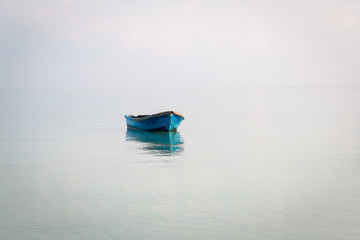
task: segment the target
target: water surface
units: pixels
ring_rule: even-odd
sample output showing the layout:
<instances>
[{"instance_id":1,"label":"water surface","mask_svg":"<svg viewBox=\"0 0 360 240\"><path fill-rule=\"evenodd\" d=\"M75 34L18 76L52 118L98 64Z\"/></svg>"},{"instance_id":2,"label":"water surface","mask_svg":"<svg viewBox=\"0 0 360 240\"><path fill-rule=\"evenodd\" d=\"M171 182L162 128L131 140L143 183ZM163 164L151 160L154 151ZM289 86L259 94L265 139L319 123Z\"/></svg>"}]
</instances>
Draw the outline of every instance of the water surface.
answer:
<instances>
[{"instance_id":1,"label":"water surface","mask_svg":"<svg viewBox=\"0 0 360 240\"><path fill-rule=\"evenodd\" d=\"M47 90L0 90L0 239L215 239L356 239L360 237L360 107L360 88L298 88L272 89L234 89L126 90ZM126 130L124 114L146 114L167 110L183 112L185 119L176 134L159 134L131 132Z\"/></svg>"}]
</instances>

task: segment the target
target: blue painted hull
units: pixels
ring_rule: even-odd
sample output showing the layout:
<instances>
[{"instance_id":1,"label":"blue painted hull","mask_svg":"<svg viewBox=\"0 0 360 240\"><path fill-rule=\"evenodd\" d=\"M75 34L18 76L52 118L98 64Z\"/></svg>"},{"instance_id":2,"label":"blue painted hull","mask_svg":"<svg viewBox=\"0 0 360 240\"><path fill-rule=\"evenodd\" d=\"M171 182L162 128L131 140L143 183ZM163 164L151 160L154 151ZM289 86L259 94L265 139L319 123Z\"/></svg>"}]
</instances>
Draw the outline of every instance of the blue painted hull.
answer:
<instances>
[{"instance_id":1,"label":"blue painted hull","mask_svg":"<svg viewBox=\"0 0 360 240\"><path fill-rule=\"evenodd\" d=\"M151 115L139 116L125 115L125 116L127 123L128 128L133 129L151 131L176 131L180 124L184 119L184 118L181 114L171 111L167 111L169 112L164 112L156 114Z\"/></svg>"}]
</instances>

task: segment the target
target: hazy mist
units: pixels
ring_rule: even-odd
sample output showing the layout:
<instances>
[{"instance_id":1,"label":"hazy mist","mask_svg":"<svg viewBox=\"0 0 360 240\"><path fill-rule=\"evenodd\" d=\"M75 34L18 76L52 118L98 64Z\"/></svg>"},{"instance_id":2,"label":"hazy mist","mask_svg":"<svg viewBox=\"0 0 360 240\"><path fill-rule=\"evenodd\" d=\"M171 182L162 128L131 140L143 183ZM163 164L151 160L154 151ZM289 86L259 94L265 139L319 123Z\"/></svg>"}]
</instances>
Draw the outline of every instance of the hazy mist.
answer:
<instances>
[{"instance_id":1,"label":"hazy mist","mask_svg":"<svg viewBox=\"0 0 360 240\"><path fill-rule=\"evenodd\" d=\"M12 0L1 0L0 8L0 87L69 88L169 88L176 87L195 88L281 86L279 87L318 86L360 86L360 69L358 65L360 58L360 1L290 1L284 0L230 1L113 1L55 0L51 1L39 0L30 1Z\"/></svg>"}]
</instances>

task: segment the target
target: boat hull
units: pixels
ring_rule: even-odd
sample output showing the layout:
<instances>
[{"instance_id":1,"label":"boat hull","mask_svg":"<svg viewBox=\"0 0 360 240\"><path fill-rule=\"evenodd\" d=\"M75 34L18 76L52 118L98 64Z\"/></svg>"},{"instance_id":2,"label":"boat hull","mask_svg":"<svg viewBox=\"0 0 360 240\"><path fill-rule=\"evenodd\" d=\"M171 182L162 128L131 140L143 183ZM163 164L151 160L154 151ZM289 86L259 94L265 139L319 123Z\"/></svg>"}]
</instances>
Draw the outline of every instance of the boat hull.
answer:
<instances>
[{"instance_id":1,"label":"boat hull","mask_svg":"<svg viewBox=\"0 0 360 240\"><path fill-rule=\"evenodd\" d=\"M169 112L165 112L151 115L149 115L142 117L136 117L129 115L125 115L126 121L127 121L127 125L129 129L137 130L156 131L176 131L180 124L184 119L184 117L180 114L170 111Z\"/></svg>"}]
</instances>

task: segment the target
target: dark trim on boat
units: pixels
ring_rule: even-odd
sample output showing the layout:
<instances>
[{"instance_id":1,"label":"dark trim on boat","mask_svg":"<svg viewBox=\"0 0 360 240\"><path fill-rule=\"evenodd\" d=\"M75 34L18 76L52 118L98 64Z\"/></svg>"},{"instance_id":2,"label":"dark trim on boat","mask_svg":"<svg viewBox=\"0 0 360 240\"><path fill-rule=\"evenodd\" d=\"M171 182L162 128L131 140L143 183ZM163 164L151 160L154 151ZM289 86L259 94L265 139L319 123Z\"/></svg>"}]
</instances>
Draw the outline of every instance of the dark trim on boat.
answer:
<instances>
[{"instance_id":1,"label":"dark trim on boat","mask_svg":"<svg viewBox=\"0 0 360 240\"><path fill-rule=\"evenodd\" d=\"M177 115L183 118L184 120L184 116L180 113L172 111L164 111L166 112L155 113L157 114L145 115L138 115L136 116L132 115L128 115L128 117L129 117L134 121L142 121L156 117L163 116L163 115L167 115L171 116L172 114Z\"/></svg>"}]
</instances>

